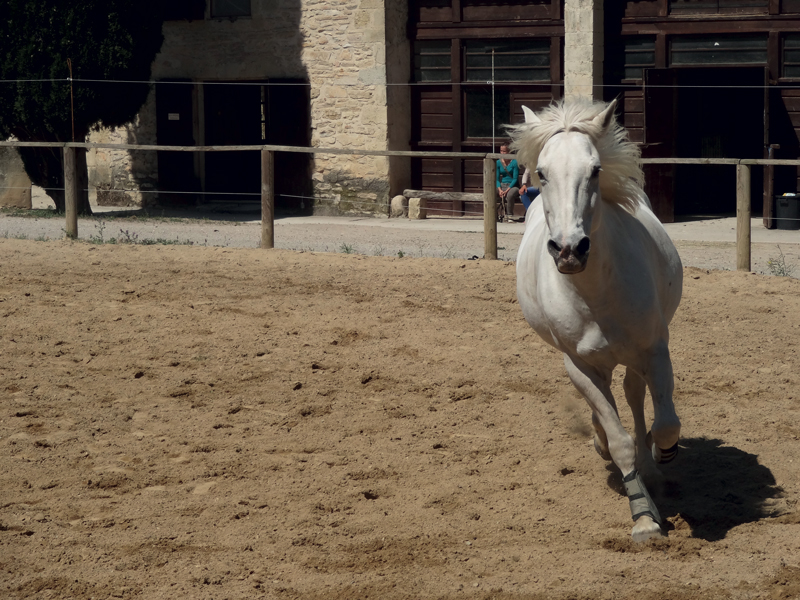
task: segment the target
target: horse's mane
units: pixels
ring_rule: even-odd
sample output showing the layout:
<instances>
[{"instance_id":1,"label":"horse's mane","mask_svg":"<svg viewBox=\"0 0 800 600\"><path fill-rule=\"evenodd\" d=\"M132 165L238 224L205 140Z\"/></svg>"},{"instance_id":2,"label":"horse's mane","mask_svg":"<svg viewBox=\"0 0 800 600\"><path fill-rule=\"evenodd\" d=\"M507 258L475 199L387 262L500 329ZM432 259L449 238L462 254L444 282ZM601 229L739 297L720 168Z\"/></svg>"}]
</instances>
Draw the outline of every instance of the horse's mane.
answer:
<instances>
[{"instance_id":1,"label":"horse's mane","mask_svg":"<svg viewBox=\"0 0 800 600\"><path fill-rule=\"evenodd\" d=\"M539 156L546 142L559 132L579 132L590 136L599 154L602 168L600 175L600 189L603 200L619 205L632 214L640 204L650 205L642 189L644 177L640 161L641 149L628 139L627 131L619 124L614 116L610 125L604 129L601 124L593 121L609 104L581 98L557 101L536 114L542 123L525 123L507 127L512 139L511 150L517 154L518 162L530 168L533 181L540 185L536 171Z\"/></svg>"}]
</instances>

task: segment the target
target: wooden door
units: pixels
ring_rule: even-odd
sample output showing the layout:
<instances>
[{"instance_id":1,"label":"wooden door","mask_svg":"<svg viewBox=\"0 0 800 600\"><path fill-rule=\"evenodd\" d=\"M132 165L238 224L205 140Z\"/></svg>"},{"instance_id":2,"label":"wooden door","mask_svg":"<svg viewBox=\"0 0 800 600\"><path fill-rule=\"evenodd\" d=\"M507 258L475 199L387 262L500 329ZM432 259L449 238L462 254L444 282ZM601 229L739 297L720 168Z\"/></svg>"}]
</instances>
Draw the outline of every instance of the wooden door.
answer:
<instances>
[{"instance_id":1,"label":"wooden door","mask_svg":"<svg viewBox=\"0 0 800 600\"><path fill-rule=\"evenodd\" d=\"M765 165L763 169L763 210L762 214L764 227L770 229L775 228L777 224L774 219L774 191L775 169L774 165ZM769 70L768 66L764 70L764 134L763 138L764 144L764 158L770 159L774 157L773 150L779 148L779 145L771 145L770 140L770 118L771 112Z\"/></svg>"},{"instance_id":2,"label":"wooden door","mask_svg":"<svg viewBox=\"0 0 800 600\"><path fill-rule=\"evenodd\" d=\"M258 145L262 143L261 110L261 85L256 83L249 84L242 82L232 83L204 83L205 129L206 145L218 146L233 145ZM206 201L260 202L260 154L256 151L219 151L206 154L205 167Z\"/></svg>"},{"instance_id":3,"label":"wooden door","mask_svg":"<svg viewBox=\"0 0 800 600\"><path fill-rule=\"evenodd\" d=\"M186 80L156 82L157 141L158 145L173 145L190 146L195 145L193 122L193 86ZM157 151L159 194L159 201L183 205L195 203L200 186L195 170L194 153L174 151Z\"/></svg>"},{"instance_id":4,"label":"wooden door","mask_svg":"<svg viewBox=\"0 0 800 600\"><path fill-rule=\"evenodd\" d=\"M644 131L643 158L667 158L675 156L676 73L674 69L645 69L644 102ZM663 223L674 222L675 165L654 164L645 166L645 191L649 197L656 215Z\"/></svg>"},{"instance_id":5,"label":"wooden door","mask_svg":"<svg viewBox=\"0 0 800 600\"><path fill-rule=\"evenodd\" d=\"M310 147L310 88L306 82L298 80L271 79L264 89L264 122L263 135L265 144ZM292 212L310 212L313 207L313 192L311 182L311 167L312 155L307 153L277 152L275 156L275 180L276 208Z\"/></svg>"}]
</instances>

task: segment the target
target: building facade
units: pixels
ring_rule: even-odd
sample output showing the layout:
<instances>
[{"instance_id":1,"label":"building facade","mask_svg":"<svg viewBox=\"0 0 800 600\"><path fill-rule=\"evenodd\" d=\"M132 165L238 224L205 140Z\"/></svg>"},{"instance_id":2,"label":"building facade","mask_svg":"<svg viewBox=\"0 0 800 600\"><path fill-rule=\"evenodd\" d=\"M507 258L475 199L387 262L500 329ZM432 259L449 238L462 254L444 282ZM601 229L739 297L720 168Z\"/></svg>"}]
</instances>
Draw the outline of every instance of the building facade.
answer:
<instances>
[{"instance_id":1,"label":"building facade","mask_svg":"<svg viewBox=\"0 0 800 600\"><path fill-rule=\"evenodd\" d=\"M729 158L797 158L800 119L800 4L797 0L629 0L611 3L600 0L505 0L499 3L482 0L411 0L409 32L414 47L412 148L487 151L503 136L502 123L522 121L521 104L534 108L565 96L582 95L604 100L620 99L619 114L632 139L642 145L644 157ZM646 190L660 219L670 221L682 214L716 214L735 211L734 166L697 165L647 165ZM479 192L482 188L480 160L419 160L412 171L415 186L427 189ZM763 211L769 226L774 195L798 190L798 173L795 167L753 168L753 211ZM458 212L462 206L440 207ZM463 210L481 210L478 205Z\"/></svg>"},{"instance_id":2,"label":"building facade","mask_svg":"<svg viewBox=\"0 0 800 600\"><path fill-rule=\"evenodd\" d=\"M641 143L645 157L742 158L799 158L800 111L800 3L796 0L640 0L617 3L605 12L605 72L606 98L619 94L624 100L624 122L633 140ZM673 215L734 212L735 185L732 166L707 165L647 166L648 190L663 220L671 220ZM763 211L766 225L773 226L774 195L798 190L798 173L795 167L753 168L751 197L754 212Z\"/></svg>"},{"instance_id":3,"label":"building facade","mask_svg":"<svg viewBox=\"0 0 800 600\"><path fill-rule=\"evenodd\" d=\"M733 158L799 158L800 150L800 0L383 0L184 0L172 3L163 46L153 65L154 89L136 121L123 128L92 133L92 141L179 145L273 144L330 148L491 153L507 138L503 125L523 120L522 105L537 109L563 97L580 95L608 101L618 97L620 118L646 157ZM481 159L419 158L277 153L276 158L276 209L295 212L387 214L390 198L408 188L438 192L482 192ZM258 152L190 153L97 150L89 154L91 185L99 204L177 204L257 202L261 184ZM670 222L677 215L734 212L733 166L647 165L646 190L660 219ZM753 211L763 210L769 224L774 195L798 190L798 171L795 167L753 168ZM449 215L480 214L483 204L458 201L429 203L429 211Z\"/></svg>"}]
</instances>

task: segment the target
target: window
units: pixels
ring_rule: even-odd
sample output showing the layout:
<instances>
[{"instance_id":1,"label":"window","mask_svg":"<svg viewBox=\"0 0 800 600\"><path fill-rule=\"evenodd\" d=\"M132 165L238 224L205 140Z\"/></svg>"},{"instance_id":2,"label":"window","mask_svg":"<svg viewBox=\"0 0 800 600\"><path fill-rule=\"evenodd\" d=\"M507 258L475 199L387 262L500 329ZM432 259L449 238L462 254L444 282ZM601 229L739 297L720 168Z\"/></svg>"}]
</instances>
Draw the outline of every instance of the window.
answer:
<instances>
[{"instance_id":1,"label":"window","mask_svg":"<svg viewBox=\"0 0 800 600\"><path fill-rule=\"evenodd\" d=\"M624 79L643 79L643 69L655 67L655 38L652 36L637 36L635 37L627 37L623 39L624 49Z\"/></svg>"},{"instance_id":2,"label":"window","mask_svg":"<svg viewBox=\"0 0 800 600\"><path fill-rule=\"evenodd\" d=\"M451 81L451 42L447 40L437 40L433 41L417 41L414 45L414 82L425 82L438 81L447 82Z\"/></svg>"},{"instance_id":3,"label":"window","mask_svg":"<svg viewBox=\"0 0 800 600\"><path fill-rule=\"evenodd\" d=\"M501 127L510 121L510 93L506 90L494 89L494 121L492 117L492 89L467 89L466 94L466 138L493 138L492 126L494 125L494 137L502 137L507 135Z\"/></svg>"},{"instance_id":4,"label":"window","mask_svg":"<svg viewBox=\"0 0 800 600\"><path fill-rule=\"evenodd\" d=\"M671 40L671 65L677 65L694 66L728 64L748 64L767 65L767 35L726 35L710 36L703 36L684 36L676 37Z\"/></svg>"},{"instance_id":5,"label":"window","mask_svg":"<svg viewBox=\"0 0 800 600\"><path fill-rule=\"evenodd\" d=\"M670 14L726 14L768 14L768 0L669 0L669 10Z\"/></svg>"},{"instance_id":6,"label":"window","mask_svg":"<svg viewBox=\"0 0 800 600\"><path fill-rule=\"evenodd\" d=\"M251 0L211 0L211 18L241 17L251 16Z\"/></svg>"},{"instance_id":7,"label":"window","mask_svg":"<svg viewBox=\"0 0 800 600\"><path fill-rule=\"evenodd\" d=\"M789 78L800 78L800 34L785 34L783 38L782 61L782 76Z\"/></svg>"},{"instance_id":8,"label":"window","mask_svg":"<svg viewBox=\"0 0 800 600\"><path fill-rule=\"evenodd\" d=\"M164 4L165 20L203 20L205 17L205 0L172 0Z\"/></svg>"},{"instance_id":9,"label":"window","mask_svg":"<svg viewBox=\"0 0 800 600\"><path fill-rule=\"evenodd\" d=\"M472 82L485 84L492 81L501 85L465 85L465 132L468 139L506 136L503 126L511 121L511 90L503 83L550 82L550 38L533 39L508 41L501 40L481 41L466 41L464 48L464 79L468 84Z\"/></svg>"},{"instance_id":10,"label":"window","mask_svg":"<svg viewBox=\"0 0 800 600\"><path fill-rule=\"evenodd\" d=\"M550 38L542 38L521 41L505 42L500 40L490 41L467 41L465 51L465 80L469 82L504 81L550 81Z\"/></svg>"}]
</instances>

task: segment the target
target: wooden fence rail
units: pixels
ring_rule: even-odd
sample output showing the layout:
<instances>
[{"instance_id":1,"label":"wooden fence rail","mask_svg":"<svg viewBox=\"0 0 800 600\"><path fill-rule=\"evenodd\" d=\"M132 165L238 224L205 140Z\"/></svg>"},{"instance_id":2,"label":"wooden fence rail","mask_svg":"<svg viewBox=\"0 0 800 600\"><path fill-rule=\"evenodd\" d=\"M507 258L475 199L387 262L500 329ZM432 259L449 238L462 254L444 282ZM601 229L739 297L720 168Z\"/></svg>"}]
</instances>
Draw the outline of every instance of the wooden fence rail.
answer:
<instances>
[{"instance_id":1,"label":"wooden fence rail","mask_svg":"<svg viewBox=\"0 0 800 600\"><path fill-rule=\"evenodd\" d=\"M431 151L387 151L335 148L316 148L274 145L196 146L179 146L105 143L0 141L0 146L63 148L64 163L66 236L73 239L78 237L77 211L79 190L77 173L76 148L152 151L199 152L255 151L261 152L261 200L262 222L261 248L274 248L274 153L279 152L290 152L315 154L429 158L434 157L457 158L479 158L483 160L484 241L485 259L497 260L497 205L495 185L496 160L500 158L515 159L515 155L490 153ZM800 166L800 159L736 159L714 158L641 158L642 164L677 164L730 165L736 167L737 221L736 245L737 269L751 271L751 217L750 172L752 165L773 165Z\"/></svg>"}]
</instances>

